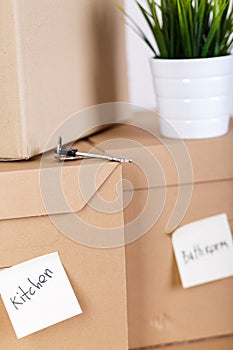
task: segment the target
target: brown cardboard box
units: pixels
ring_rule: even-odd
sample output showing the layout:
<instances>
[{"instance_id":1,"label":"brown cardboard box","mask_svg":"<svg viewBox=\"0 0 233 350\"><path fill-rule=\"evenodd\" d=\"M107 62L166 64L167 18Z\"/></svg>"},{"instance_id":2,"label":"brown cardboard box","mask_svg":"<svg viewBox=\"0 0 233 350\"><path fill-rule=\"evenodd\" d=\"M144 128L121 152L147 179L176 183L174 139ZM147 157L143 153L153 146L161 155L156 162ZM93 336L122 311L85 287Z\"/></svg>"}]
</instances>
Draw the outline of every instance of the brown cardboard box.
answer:
<instances>
[{"instance_id":1,"label":"brown cardboard box","mask_svg":"<svg viewBox=\"0 0 233 350\"><path fill-rule=\"evenodd\" d=\"M134 158L136 163L131 166L123 166L123 178L131 182L131 189L126 181L124 185L125 206L126 241L128 236L135 238L135 232L139 229L144 235L126 247L128 304L129 332L129 344L131 349L193 340L229 334L233 333L233 278L229 278L185 290L182 287L171 244L171 236L165 233L170 216L177 202L178 194L183 195L186 211L181 206L180 220L177 224L182 225L209 216L226 212L229 220L233 221L233 122L231 126L229 134L220 138L206 140L186 141L185 146L192 162L193 174L191 181L188 172L188 167L184 162L188 160L178 153L178 158L172 158L166 147L175 153L179 146L179 141L160 138L156 138L150 133L154 132L158 135L155 116L150 113L145 113L135 118L135 124L143 126L144 130L129 125L120 125L111 130L90 137L92 144L101 149L111 153L126 155ZM146 212L160 211L157 208L164 199L164 206L157 220L151 227L146 225L151 217L142 211L146 208ZM166 180L166 186L157 168L158 163L162 169ZM143 213L144 219L133 225L126 226L141 216ZM178 160L182 160L180 166L180 179L177 169ZM190 206L188 201L191 194Z\"/></svg>"},{"instance_id":2,"label":"brown cardboard box","mask_svg":"<svg viewBox=\"0 0 233 350\"><path fill-rule=\"evenodd\" d=\"M124 35L124 25L114 4L108 0L60 0L48 1L26 0L0 0L0 158L11 159L26 159L42 152L50 136L61 123L85 108L99 104L109 102L127 101L126 61ZM98 114L98 110L94 113L79 115L76 130L70 129L65 141L73 141L103 121L103 113ZM111 115L110 122L119 116L117 112Z\"/></svg>"},{"instance_id":3,"label":"brown cardboard box","mask_svg":"<svg viewBox=\"0 0 233 350\"><path fill-rule=\"evenodd\" d=\"M99 212L92 206L97 196L105 197L110 200L117 184L121 181L121 168L116 163L105 163L98 161L69 162L62 167L62 185L67 201L71 207L70 212L65 213L59 203L54 203L54 208L49 207L50 213L56 213L52 220L61 219L69 223L74 212L80 220L80 226L74 226L84 239L83 244L78 244L67 236L59 231L59 222L58 229L47 215L42 200L44 188L39 185L39 180L44 181L40 172L40 156L29 162L0 163L0 196L1 200L0 217L0 268L2 269L32 258L51 252L58 251L66 271L82 308L83 314L38 332L22 339L17 340L2 302L0 302L0 321L1 325L0 348L11 350L22 349L27 350L55 349L59 350L66 349L92 350L101 349L128 350L126 296L125 246L113 249L96 249L94 241L92 247L84 244L91 243L87 241L90 228L105 230L109 228L116 228L116 235L124 237L122 209L115 213L112 209L112 203L108 202L109 215ZM61 164L54 160L54 154L47 154L44 160L43 170L48 178L48 185L56 184L56 170L61 171ZM89 200L83 197L77 179L83 168L86 174L91 174L85 185L90 187L98 171L95 186L95 192L88 192ZM80 142L79 146L85 151L91 147L85 142ZM48 187L49 196L56 196L56 188ZM52 173L53 182L49 182L49 177Z\"/></svg>"}]
</instances>

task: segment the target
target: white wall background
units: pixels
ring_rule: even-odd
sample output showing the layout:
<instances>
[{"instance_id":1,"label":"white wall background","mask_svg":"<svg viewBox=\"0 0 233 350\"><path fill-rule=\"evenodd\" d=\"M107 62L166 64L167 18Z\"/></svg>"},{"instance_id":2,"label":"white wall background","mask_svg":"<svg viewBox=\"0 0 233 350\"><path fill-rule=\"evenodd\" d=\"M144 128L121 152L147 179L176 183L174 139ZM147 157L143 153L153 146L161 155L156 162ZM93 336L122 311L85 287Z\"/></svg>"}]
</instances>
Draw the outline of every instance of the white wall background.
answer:
<instances>
[{"instance_id":1,"label":"white wall background","mask_svg":"<svg viewBox=\"0 0 233 350\"><path fill-rule=\"evenodd\" d=\"M152 57L151 51L147 46L137 35L130 27L126 26L126 40L127 50L128 70L129 82L130 98L130 102L135 105L148 108L155 108L155 97L150 69L149 59ZM134 0L125 0L125 6L126 12L130 14L143 29L147 34L150 34L146 24Z\"/></svg>"},{"instance_id":2,"label":"white wall background","mask_svg":"<svg viewBox=\"0 0 233 350\"><path fill-rule=\"evenodd\" d=\"M150 50L144 42L134 33L132 29L126 26L126 39L127 51L128 69L129 83L130 97L130 101L133 105L144 108L154 109L156 106L155 97L151 74L149 61L152 56L152 54ZM143 29L148 35L150 34L144 19L141 14L134 0L125 0L125 6L126 12L130 14ZM145 2L145 0L141 0L141 3ZM233 113L233 107L232 109L232 115Z\"/></svg>"}]
</instances>

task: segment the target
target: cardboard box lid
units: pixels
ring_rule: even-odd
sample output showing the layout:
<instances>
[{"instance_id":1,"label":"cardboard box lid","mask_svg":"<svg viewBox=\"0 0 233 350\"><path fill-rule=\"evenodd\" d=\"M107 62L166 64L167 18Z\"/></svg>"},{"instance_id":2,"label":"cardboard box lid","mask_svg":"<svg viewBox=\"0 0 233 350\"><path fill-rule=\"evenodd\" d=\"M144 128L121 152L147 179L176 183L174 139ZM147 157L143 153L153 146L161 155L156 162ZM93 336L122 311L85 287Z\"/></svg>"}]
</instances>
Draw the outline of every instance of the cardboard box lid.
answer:
<instances>
[{"instance_id":1,"label":"cardboard box lid","mask_svg":"<svg viewBox=\"0 0 233 350\"><path fill-rule=\"evenodd\" d=\"M111 162L104 162L100 160L83 160L70 162L60 163L54 158L54 152L48 152L43 158L39 156L30 161L10 162L12 163L0 162L0 220L7 219L37 216L45 215L80 211L92 197L97 190L103 185L110 175L119 164ZM70 208L60 202L53 201L52 207L45 207L43 201L47 192L48 196L53 196L57 192L56 184L56 180L61 181L62 186L62 190ZM81 151L87 152L92 146L87 141L82 141L77 144Z\"/></svg>"},{"instance_id":2,"label":"cardboard box lid","mask_svg":"<svg viewBox=\"0 0 233 350\"><path fill-rule=\"evenodd\" d=\"M231 120L229 133L222 137L209 139L191 140L184 141L164 138L160 136L158 126L158 119L155 113L151 112L135 113L133 121L134 126L125 124L121 124L101 133L91 136L90 140L93 145L108 153L131 157L136 161L130 167L123 165L123 176L130 181L134 189L139 189L151 187L158 187L158 186L183 184L232 179L233 177L233 164L232 160L233 148L233 120Z\"/></svg>"}]
</instances>

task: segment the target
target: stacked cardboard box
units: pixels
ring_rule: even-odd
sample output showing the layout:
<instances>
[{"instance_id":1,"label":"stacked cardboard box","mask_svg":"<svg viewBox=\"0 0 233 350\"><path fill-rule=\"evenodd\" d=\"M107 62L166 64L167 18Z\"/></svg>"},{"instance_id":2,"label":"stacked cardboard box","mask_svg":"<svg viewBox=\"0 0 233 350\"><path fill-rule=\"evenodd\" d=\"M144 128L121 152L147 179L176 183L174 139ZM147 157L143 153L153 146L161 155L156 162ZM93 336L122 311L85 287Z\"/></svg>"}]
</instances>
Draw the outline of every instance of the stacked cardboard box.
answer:
<instances>
[{"instance_id":1,"label":"stacked cardboard box","mask_svg":"<svg viewBox=\"0 0 233 350\"><path fill-rule=\"evenodd\" d=\"M75 345L82 349L139 349L156 348L189 350L200 349L218 349L229 350L232 346L233 320L233 306L232 301L233 277L188 289L182 287L171 244L171 235L165 232L179 193L183 196L176 224L180 225L215 214L226 212L231 223L233 219L233 167L232 163L233 141L233 124L228 135L217 139L180 142L153 136L157 132L154 114L144 114L134 121L139 126L120 125L89 138L88 142L79 142L78 146L83 152L93 148L122 156L129 156L135 158L135 163L121 166L115 163L94 160L61 164L55 161L53 153L29 162L0 164L1 219L0 234L1 242L0 267L5 268L31 258L54 251L58 251L84 312L81 316L68 320L20 340L16 339L5 310L1 304L2 347L14 350L19 345L25 349L55 348L71 350ZM66 201L58 201L59 182ZM151 224L150 212L156 213L156 220ZM74 213L79 222L72 226ZM64 223L68 224L68 231L61 228ZM126 299L126 278L127 282L127 304ZM124 242L131 243L124 247Z\"/></svg>"},{"instance_id":2,"label":"stacked cardboard box","mask_svg":"<svg viewBox=\"0 0 233 350\"><path fill-rule=\"evenodd\" d=\"M101 125L103 116L97 112L82 115L81 110L99 104L108 102L127 101L126 61L124 37L124 25L113 3L108 0L62 0L46 1L26 0L22 1L0 0L0 148L0 158L9 159L22 159L31 157L43 151L50 137L59 125L74 115L78 114L76 128L71 128L65 138L67 142L77 139L97 126ZM120 115L116 113L113 120Z\"/></svg>"},{"instance_id":3,"label":"stacked cardboard box","mask_svg":"<svg viewBox=\"0 0 233 350\"><path fill-rule=\"evenodd\" d=\"M43 160L43 165L40 157L29 162L5 163L0 163L0 237L1 241L0 252L0 270L41 255L57 251L60 257L82 309L83 314L58 324L19 340L17 339L2 302L0 302L0 320L1 326L0 345L1 349L15 350L20 348L27 350L55 349L60 350L86 349L91 350L101 349L128 350L126 292L126 281L125 250L124 246L113 249L98 249L94 241L95 237L91 235L92 243L89 236L91 228L99 228L100 232L115 229L117 235L124 240L123 219L123 211L114 212L113 204L108 203L108 208L113 214L106 215L94 209L93 203L98 196L109 198L109 193L115 193L116 184L121 183L121 169L114 163L105 163L101 161L68 163L63 165L54 159L54 154L49 154ZM88 197L83 198L77 178L81 176L81 169L91 175L83 188L85 192L85 186L89 189L91 184L90 178L94 184L94 190L88 191ZM71 209L64 209L57 197L58 187L54 186L60 178L58 174L61 174L62 190ZM60 222L71 223L74 218L77 225L71 225L72 236L70 231L62 230L60 226ZM53 205L46 209L46 194L54 200ZM85 141L78 144L84 152L91 147ZM46 188L41 184L45 180Z\"/></svg>"},{"instance_id":4,"label":"stacked cardboard box","mask_svg":"<svg viewBox=\"0 0 233 350\"><path fill-rule=\"evenodd\" d=\"M181 203L177 215L175 224L183 225L202 218L226 212L231 223L233 219L233 122L231 126L229 134L220 138L205 140L199 140L182 142L160 138L157 127L156 118L153 113L143 113L134 119L134 123L137 127L130 125L121 125L90 138L93 144L105 152L129 156L135 158L135 164L128 166L123 166L123 179L127 180L124 185L125 204L124 213L126 229L126 241L131 238L137 239L126 247L129 332L129 345L133 349L170 344L233 334L233 304L232 300L233 286L233 277L188 289L183 289L181 283L172 248L171 235L166 233L169 220L177 202L178 196ZM150 216L144 214L145 207L148 212L157 212L154 223L150 225ZM141 237L134 235L138 230L142 233ZM141 213L144 220L138 220ZM160 206L164 200L164 207Z\"/></svg>"}]
</instances>

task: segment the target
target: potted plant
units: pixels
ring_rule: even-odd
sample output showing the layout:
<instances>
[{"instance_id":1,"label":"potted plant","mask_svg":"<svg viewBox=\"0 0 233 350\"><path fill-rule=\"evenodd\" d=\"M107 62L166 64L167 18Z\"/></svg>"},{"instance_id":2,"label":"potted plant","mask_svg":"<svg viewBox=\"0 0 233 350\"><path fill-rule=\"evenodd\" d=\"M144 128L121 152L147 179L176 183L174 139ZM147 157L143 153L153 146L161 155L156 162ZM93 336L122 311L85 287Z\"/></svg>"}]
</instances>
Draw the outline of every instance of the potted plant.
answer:
<instances>
[{"instance_id":1,"label":"potted plant","mask_svg":"<svg viewBox=\"0 0 233 350\"><path fill-rule=\"evenodd\" d=\"M233 9L231 0L146 0L143 4L135 0L141 13L146 21L152 34L152 41L143 31L130 15L120 8L128 20L128 23L145 42L153 53L151 64L158 107L161 133L166 137L190 139L215 137L223 135L228 131L233 94L233 56L231 52L233 40Z\"/></svg>"}]
</instances>

